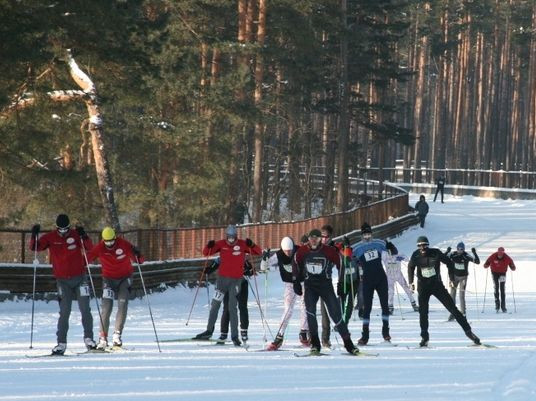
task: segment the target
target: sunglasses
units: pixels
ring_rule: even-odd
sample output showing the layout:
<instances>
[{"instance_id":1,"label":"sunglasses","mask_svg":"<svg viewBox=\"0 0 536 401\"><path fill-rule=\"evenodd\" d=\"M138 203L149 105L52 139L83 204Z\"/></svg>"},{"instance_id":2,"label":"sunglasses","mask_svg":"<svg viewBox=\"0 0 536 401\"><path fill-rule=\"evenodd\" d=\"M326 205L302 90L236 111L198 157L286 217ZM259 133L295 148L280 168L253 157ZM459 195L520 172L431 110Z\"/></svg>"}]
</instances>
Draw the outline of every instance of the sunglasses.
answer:
<instances>
[{"instance_id":1,"label":"sunglasses","mask_svg":"<svg viewBox=\"0 0 536 401\"><path fill-rule=\"evenodd\" d=\"M424 247L428 247L430 245L427 243L420 243L416 245L418 246L416 247L422 247L420 248Z\"/></svg>"},{"instance_id":2,"label":"sunglasses","mask_svg":"<svg viewBox=\"0 0 536 401\"><path fill-rule=\"evenodd\" d=\"M69 227L63 228L59 228L58 226L57 230L60 234L64 234L68 232L69 231Z\"/></svg>"},{"instance_id":3,"label":"sunglasses","mask_svg":"<svg viewBox=\"0 0 536 401\"><path fill-rule=\"evenodd\" d=\"M108 247L112 247L114 245L115 241L116 240L111 240L107 241L104 241L104 244Z\"/></svg>"}]
</instances>

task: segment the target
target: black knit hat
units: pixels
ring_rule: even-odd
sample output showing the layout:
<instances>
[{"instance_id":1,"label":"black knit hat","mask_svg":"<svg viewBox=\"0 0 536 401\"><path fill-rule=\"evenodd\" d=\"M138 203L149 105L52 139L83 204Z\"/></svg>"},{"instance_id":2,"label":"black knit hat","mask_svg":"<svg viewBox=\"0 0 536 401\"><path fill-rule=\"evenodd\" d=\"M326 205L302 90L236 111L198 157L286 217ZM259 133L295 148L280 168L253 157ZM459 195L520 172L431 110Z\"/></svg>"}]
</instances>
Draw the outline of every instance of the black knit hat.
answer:
<instances>
[{"instance_id":1,"label":"black knit hat","mask_svg":"<svg viewBox=\"0 0 536 401\"><path fill-rule=\"evenodd\" d=\"M65 214L61 214L57 216L56 223L56 227L59 228L67 228L70 226L70 222L69 217Z\"/></svg>"},{"instance_id":2,"label":"black knit hat","mask_svg":"<svg viewBox=\"0 0 536 401\"><path fill-rule=\"evenodd\" d=\"M371 234L372 233L372 229L370 225L366 222L364 222L361 227L361 232L362 234L369 233Z\"/></svg>"},{"instance_id":3,"label":"black knit hat","mask_svg":"<svg viewBox=\"0 0 536 401\"><path fill-rule=\"evenodd\" d=\"M308 235L309 239L311 237L316 237L320 238L321 237L321 233L320 230L316 229L312 229L309 233Z\"/></svg>"}]
</instances>

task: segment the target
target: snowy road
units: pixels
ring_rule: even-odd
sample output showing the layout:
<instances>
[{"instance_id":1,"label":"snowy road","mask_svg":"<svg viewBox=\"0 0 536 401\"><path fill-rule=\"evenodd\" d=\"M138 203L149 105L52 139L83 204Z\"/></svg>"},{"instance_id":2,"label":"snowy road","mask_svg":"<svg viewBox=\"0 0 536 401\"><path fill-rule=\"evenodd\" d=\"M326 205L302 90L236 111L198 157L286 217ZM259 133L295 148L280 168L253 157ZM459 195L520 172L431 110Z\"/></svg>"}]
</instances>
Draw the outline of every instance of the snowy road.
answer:
<instances>
[{"instance_id":1,"label":"snowy road","mask_svg":"<svg viewBox=\"0 0 536 401\"><path fill-rule=\"evenodd\" d=\"M446 323L447 313L434 299L431 304L430 323L431 349L412 349L419 341L418 314L411 312L409 302L401 296L402 311L397 309L391 320L391 334L398 347L380 345L381 323L377 298L372 315L370 347L365 347L364 351L380 353L380 357L360 358L348 356L340 347L331 351L329 356L314 358L295 358L292 353L306 351L298 345L298 317L294 317L288 329L284 352L251 352L230 346L224 347L194 343L162 343L162 353L158 352L146 305L143 300L132 301L123 339L128 351L104 355L75 355L83 350L79 315L74 304L66 358L30 358L26 356L47 353L55 343L56 303L37 302L33 351L29 350L31 302L0 303L0 400L100 400L104 399L181 400L305 400L535 400L536 396L536 304L534 252L536 201L508 201L466 197L446 197L446 204L430 203L431 210L425 230L414 229L393 240L402 253L412 253L417 235L427 234L432 246L453 247L460 241L464 241L468 249L475 245L482 260L499 246L504 246L519 270L507 276L507 314L496 314L494 310L491 280L488 276L486 304L482 314L487 272L482 267L470 268L468 287L468 318L475 332L484 342L498 345L497 350L469 347L469 341L455 322ZM200 292L190 325L185 325L194 292L189 289L173 289L150 297L160 340L191 336L204 330L208 313L206 291ZM264 275L257 278L263 306L267 292L267 315L271 330L275 333L282 310L282 288L278 274L272 272L265 287ZM250 296L250 351L263 348L263 333L257 305ZM349 324L355 340L359 337L361 326L358 318ZM512 294L512 276L515 284L515 309ZM96 318L95 305L91 303Z\"/></svg>"}]
</instances>

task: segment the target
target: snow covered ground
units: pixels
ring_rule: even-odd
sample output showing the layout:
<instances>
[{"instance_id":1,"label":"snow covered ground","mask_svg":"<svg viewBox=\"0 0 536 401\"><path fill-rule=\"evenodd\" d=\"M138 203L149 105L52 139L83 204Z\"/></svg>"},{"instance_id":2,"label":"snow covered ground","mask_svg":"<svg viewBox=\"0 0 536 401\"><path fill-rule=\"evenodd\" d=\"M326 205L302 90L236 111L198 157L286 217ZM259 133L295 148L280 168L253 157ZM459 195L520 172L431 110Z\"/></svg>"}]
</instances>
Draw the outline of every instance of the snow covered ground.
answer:
<instances>
[{"instance_id":1,"label":"snow covered ground","mask_svg":"<svg viewBox=\"0 0 536 401\"><path fill-rule=\"evenodd\" d=\"M75 355L83 350L81 326L77 306L73 305L67 357L31 358L26 357L48 353L55 344L56 303L36 302L34 349L29 350L31 302L3 302L0 307L0 400L153 400L274 400L281 401L310 400L536 400L536 306L534 241L536 201L512 201L448 196L445 204L430 202L431 211L425 229L415 228L393 240L402 253L411 254L417 237L423 233L429 237L432 246L453 247L462 239L468 249L474 246L483 260L499 246L504 246L519 268L507 278L507 314L496 314L494 310L491 279L483 268L471 266L468 287L468 318L475 332L484 342L497 345L497 349L469 347L469 341L455 322L446 323L447 312L432 298L430 318L431 349L414 349L419 340L418 314L411 312L409 302L401 295L402 311L397 308L391 320L391 333L396 347L381 345L381 323L379 305L375 298L371 326L371 345L363 351L380 353L379 357L354 357L347 355L340 346L322 358L295 358L292 353L307 351L299 346L297 310L287 333L284 352L248 352L240 348L186 342L178 343L161 343L162 353L158 352L145 300L132 301L123 338L127 351L104 355L98 354ZM206 289L201 290L189 324L185 325L195 290L179 288L152 295L150 300L160 340L191 336L204 330L208 314ZM278 273L271 272L266 286L262 274L257 280L263 308L267 304L267 317L274 336L282 310L282 288ZM262 348L264 335L257 305L250 295L250 351ZM359 318L349 324L355 340L359 337L361 326ZM333 343L337 346L341 339L332 336ZM418 199L416 194L411 197L412 204ZM487 292L484 311L483 306L485 288ZM96 318L95 304L91 303Z\"/></svg>"}]
</instances>

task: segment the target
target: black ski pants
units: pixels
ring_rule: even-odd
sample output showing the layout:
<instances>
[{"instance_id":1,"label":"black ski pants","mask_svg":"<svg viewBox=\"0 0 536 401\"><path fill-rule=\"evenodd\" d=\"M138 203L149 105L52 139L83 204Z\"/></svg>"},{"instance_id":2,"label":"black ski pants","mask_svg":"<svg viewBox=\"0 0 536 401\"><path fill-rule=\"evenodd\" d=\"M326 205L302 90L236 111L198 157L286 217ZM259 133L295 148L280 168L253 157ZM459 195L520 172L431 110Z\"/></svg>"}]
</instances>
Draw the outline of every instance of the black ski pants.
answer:
<instances>
[{"instance_id":1,"label":"black ski pants","mask_svg":"<svg viewBox=\"0 0 536 401\"><path fill-rule=\"evenodd\" d=\"M372 307L374 292L375 290L377 293L379 298L382 311L382 320L384 326L388 326L389 322L388 293L388 282L386 274L374 276L363 276L363 297L364 303L363 326L368 326L370 322L370 316Z\"/></svg>"},{"instance_id":2,"label":"black ski pants","mask_svg":"<svg viewBox=\"0 0 536 401\"><path fill-rule=\"evenodd\" d=\"M304 294L304 298L307 314L307 318L310 334L312 339L318 338L318 324L316 315L318 299L322 299L324 301L328 313L334 323L334 330L338 332L343 339L348 338L349 334L347 326L342 319L340 304L335 294L331 281L306 281L304 286L305 290Z\"/></svg>"},{"instance_id":3,"label":"black ski pants","mask_svg":"<svg viewBox=\"0 0 536 401\"><path fill-rule=\"evenodd\" d=\"M505 295L506 297L505 291L506 273L502 273L492 272L492 276L494 284L495 307L497 311L500 307L504 311L506 310L505 301ZM500 301L499 298L499 290L500 292Z\"/></svg>"},{"instance_id":4,"label":"black ski pants","mask_svg":"<svg viewBox=\"0 0 536 401\"><path fill-rule=\"evenodd\" d=\"M458 310L453 300L441 281L437 280L431 280L425 283L419 279L418 286L418 291L419 311L420 319L421 337L426 340L429 340L429 331L428 333L429 323L428 317L429 309L429 300L432 295L436 297L450 313L455 319L465 332L466 332L472 329L463 314Z\"/></svg>"},{"instance_id":5,"label":"black ski pants","mask_svg":"<svg viewBox=\"0 0 536 401\"><path fill-rule=\"evenodd\" d=\"M240 326L241 330L247 330L249 326L249 315L247 306L248 300L248 281L244 278L240 285L240 290L237 296L238 305L240 322ZM220 324L220 333L228 333L229 329L230 318L229 309L229 293L227 292L224 297L223 304L223 310L221 319Z\"/></svg>"},{"instance_id":6,"label":"black ski pants","mask_svg":"<svg viewBox=\"0 0 536 401\"><path fill-rule=\"evenodd\" d=\"M444 203L444 187L442 186L437 186L434 198L433 202L434 201L435 202L438 194L440 191L441 199L441 203Z\"/></svg>"}]
</instances>

